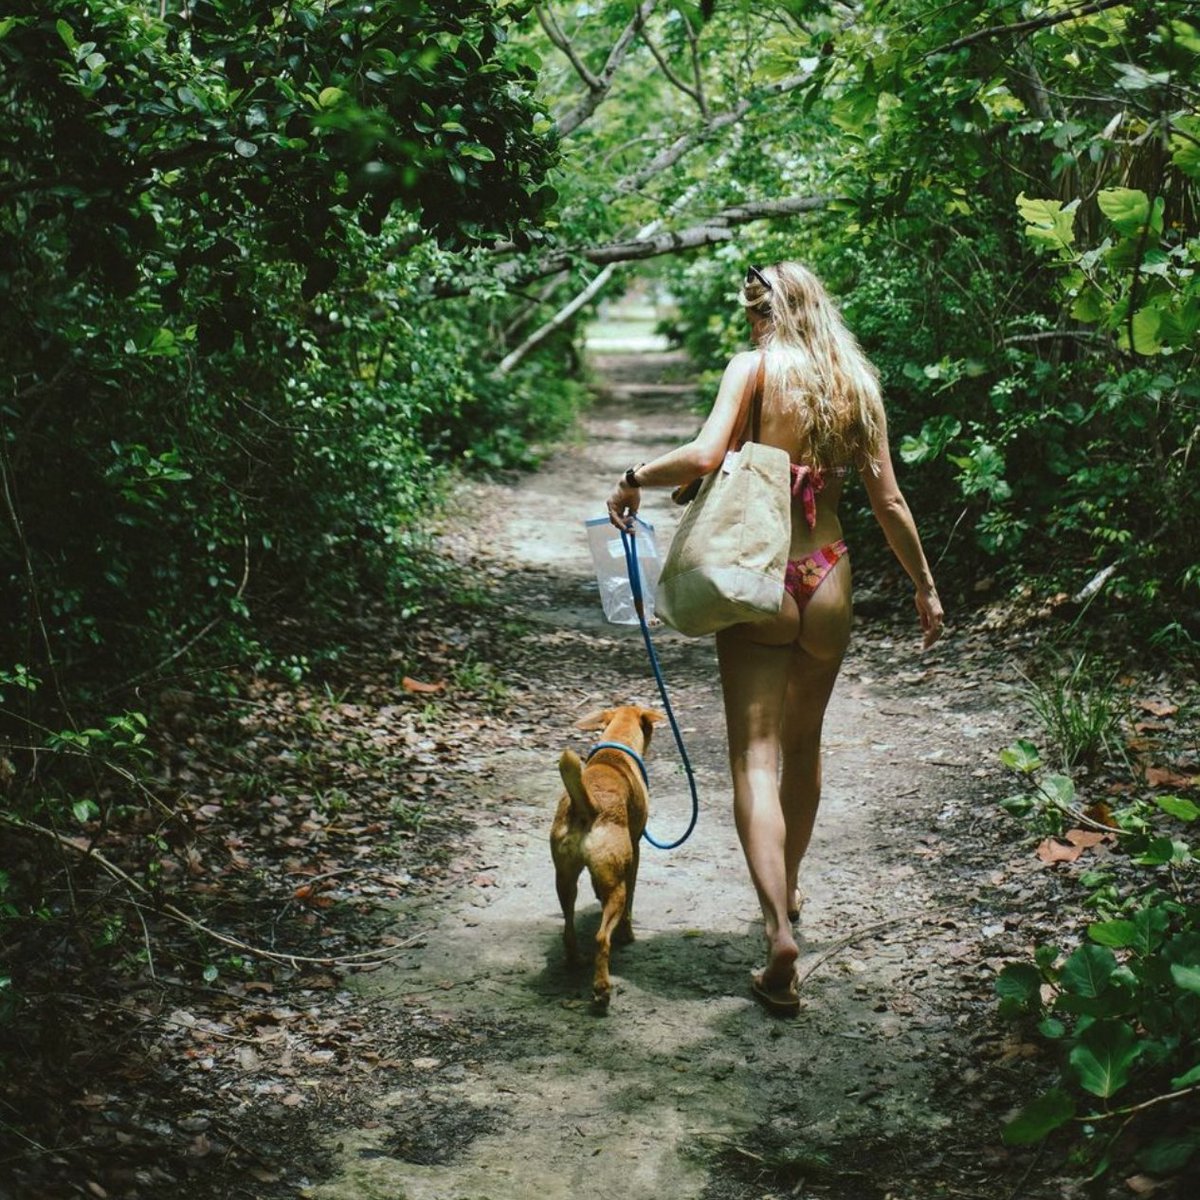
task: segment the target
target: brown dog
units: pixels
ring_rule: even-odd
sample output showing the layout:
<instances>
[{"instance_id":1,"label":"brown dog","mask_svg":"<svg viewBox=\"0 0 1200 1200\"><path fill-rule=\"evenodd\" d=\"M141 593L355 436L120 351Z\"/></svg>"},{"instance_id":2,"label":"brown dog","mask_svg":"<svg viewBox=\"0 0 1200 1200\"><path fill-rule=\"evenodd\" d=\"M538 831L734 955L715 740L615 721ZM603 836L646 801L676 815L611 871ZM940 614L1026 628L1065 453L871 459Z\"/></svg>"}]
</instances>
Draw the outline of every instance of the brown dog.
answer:
<instances>
[{"instance_id":1,"label":"brown dog","mask_svg":"<svg viewBox=\"0 0 1200 1200\"><path fill-rule=\"evenodd\" d=\"M564 752L558 765L566 791L559 802L550 837L558 894L565 922L563 938L568 964L578 962L574 912L579 876L586 865L602 911L595 958L593 997L596 1006L606 1007L610 997L609 961L613 937L623 944L633 940L632 909L639 859L639 844L648 816L648 794L637 760L620 748L597 749L585 765L570 749ZM618 743L642 757L648 748L654 723L665 719L660 712L631 705L593 713L576 722L580 730L603 730L600 742Z\"/></svg>"}]
</instances>

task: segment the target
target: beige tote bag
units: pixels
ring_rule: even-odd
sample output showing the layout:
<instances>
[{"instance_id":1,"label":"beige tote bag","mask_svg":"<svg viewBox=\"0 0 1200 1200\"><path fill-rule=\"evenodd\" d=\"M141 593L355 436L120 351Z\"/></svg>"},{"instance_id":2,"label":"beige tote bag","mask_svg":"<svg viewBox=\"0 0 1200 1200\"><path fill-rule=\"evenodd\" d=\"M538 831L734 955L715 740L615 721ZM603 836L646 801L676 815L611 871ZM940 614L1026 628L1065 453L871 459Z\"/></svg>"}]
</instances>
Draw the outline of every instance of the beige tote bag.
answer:
<instances>
[{"instance_id":1,"label":"beige tote bag","mask_svg":"<svg viewBox=\"0 0 1200 1200\"><path fill-rule=\"evenodd\" d=\"M673 538L659 578L656 599L657 614L669 625L688 636L702 636L738 623L759 620L776 615L782 607L791 524L790 465L787 451L758 442L766 357L762 357L756 374L750 408L751 438L727 455L724 464L704 479L696 498L692 500Z\"/></svg>"}]
</instances>

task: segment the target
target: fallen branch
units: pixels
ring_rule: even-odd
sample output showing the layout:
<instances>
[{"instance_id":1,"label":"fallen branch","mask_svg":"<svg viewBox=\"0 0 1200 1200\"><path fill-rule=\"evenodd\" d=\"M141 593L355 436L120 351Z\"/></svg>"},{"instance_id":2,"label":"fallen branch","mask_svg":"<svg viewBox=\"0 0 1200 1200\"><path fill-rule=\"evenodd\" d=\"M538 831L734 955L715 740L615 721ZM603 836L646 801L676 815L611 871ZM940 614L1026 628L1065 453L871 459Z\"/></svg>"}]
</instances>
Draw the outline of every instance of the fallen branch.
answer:
<instances>
[{"instance_id":1,"label":"fallen branch","mask_svg":"<svg viewBox=\"0 0 1200 1200\"><path fill-rule=\"evenodd\" d=\"M798 989L826 962L841 950L868 935L881 929L915 918L929 918L931 914L927 912L903 914L868 925L852 932L834 942L813 961L803 973L797 975L796 985Z\"/></svg>"},{"instance_id":2,"label":"fallen branch","mask_svg":"<svg viewBox=\"0 0 1200 1200\"><path fill-rule=\"evenodd\" d=\"M1200 1083L1193 1086L1169 1093L1160 1095L1138 1104L1116 1109L1100 1114L1091 1114L1073 1118L1078 1122L1089 1123L1109 1119L1120 1116L1127 1116L1150 1108L1164 1102L1200 1092Z\"/></svg>"},{"instance_id":3,"label":"fallen branch","mask_svg":"<svg viewBox=\"0 0 1200 1200\"><path fill-rule=\"evenodd\" d=\"M384 951L371 951L328 957L282 953L259 947L213 929L169 903L157 905L148 889L92 847L82 846L75 841L45 827L0 811L0 822L12 828L36 833L53 841L62 848L73 850L82 857L93 861L115 880L151 903L144 906L135 900L129 900L135 907L163 915L221 944L256 957L291 965L304 964L326 966L360 966L388 961L428 935L423 931Z\"/></svg>"}]
</instances>

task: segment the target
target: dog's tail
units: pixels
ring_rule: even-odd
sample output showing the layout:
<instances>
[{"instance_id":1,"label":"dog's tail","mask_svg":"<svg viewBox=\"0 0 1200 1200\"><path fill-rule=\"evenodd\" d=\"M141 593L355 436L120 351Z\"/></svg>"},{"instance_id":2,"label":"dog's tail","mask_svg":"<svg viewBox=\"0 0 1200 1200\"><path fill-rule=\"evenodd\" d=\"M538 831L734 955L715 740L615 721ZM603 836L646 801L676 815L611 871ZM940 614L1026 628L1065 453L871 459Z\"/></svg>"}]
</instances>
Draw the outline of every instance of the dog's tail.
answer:
<instances>
[{"instance_id":1,"label":"dog's tail","mask_svg":"<svg viewBox=\"0 0 1200 1200\"><path fill-rule=\"evenodd\" d=\"M560 758L559 769L564 786L570 798L577 819L589 824L596 815L597 810L588 792L583 776L583 764L577 754L570 750L565 750Z\"/></svg>"}]
</instances>

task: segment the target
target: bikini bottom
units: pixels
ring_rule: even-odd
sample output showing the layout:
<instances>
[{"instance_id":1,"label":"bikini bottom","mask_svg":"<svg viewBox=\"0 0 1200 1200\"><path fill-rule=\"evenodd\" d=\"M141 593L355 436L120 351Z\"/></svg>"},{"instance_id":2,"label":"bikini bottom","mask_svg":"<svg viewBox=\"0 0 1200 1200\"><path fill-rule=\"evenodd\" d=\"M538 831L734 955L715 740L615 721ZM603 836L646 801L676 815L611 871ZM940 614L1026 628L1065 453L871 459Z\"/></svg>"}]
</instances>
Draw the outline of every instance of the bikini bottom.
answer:
<instances>
[{"instance_id":1,"label":"bikini bottom","mask_svg":"<svg viewBox=\"0 0 1200 1200\"><path fill-rule=\"evenodd\" d=\"M848 554L848 546L842 538L824 546L811 555L789 561L786 568L785 589L794 599L801 614L826 577L839 560Z\"/></svg>"}]
</instances>

